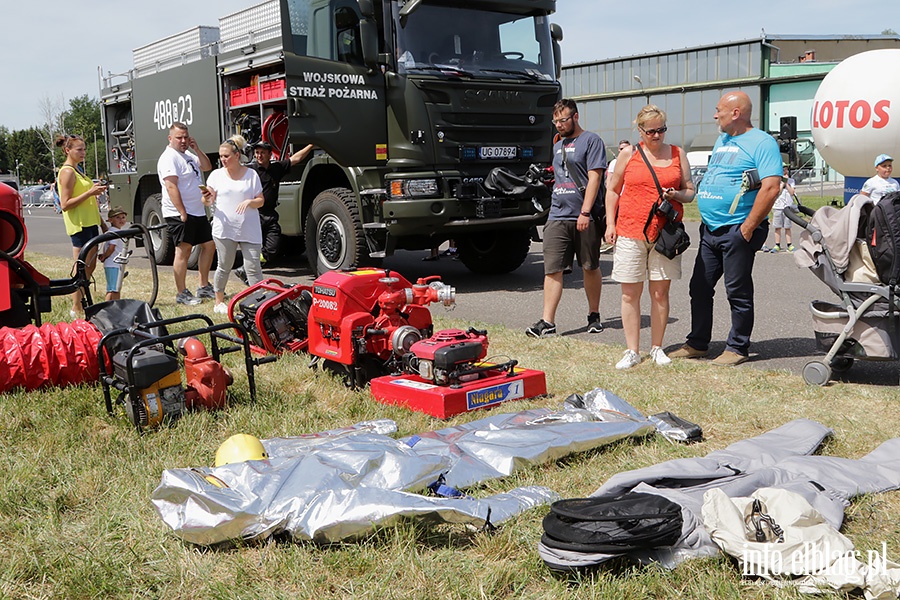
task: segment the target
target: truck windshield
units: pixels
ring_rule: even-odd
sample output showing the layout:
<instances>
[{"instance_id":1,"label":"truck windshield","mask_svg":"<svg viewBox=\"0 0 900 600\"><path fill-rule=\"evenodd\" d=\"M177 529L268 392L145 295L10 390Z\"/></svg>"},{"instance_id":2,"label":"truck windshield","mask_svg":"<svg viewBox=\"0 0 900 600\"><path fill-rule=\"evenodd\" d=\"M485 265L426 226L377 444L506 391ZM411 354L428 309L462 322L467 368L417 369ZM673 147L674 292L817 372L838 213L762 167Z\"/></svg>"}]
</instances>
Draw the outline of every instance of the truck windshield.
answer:
<instances>
[{"instance_id":1,"label":"truck windshield","mask_svg":"<svg viewBox=\"0 0 900 600\"><path fill-rule=\"evenodd\" d=\"M423 3L401 20L398 2L392 4L395 36L395 54L398 72L429 74L439 73L472 78L510 78L534 81L553 81L555 72L548 19L546 15L528 16L490 11L471 7L438 6Z\"/></svg>"}]
</instances>

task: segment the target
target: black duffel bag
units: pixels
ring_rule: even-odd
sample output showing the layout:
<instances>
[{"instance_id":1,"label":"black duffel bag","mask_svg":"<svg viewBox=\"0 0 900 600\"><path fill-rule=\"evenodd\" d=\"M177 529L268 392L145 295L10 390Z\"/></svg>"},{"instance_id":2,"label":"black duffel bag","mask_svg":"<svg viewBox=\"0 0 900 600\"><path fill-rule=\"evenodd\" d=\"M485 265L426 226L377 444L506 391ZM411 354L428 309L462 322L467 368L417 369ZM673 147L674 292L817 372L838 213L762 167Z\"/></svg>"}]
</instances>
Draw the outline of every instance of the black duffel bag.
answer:
<instances>
[{"instance_id":1,"label":"black duffel bag","mask_svg":"<svg viewBox=\"0 0 900 600\"><path fill-rule=\"evenodd\" d=\"M543 520L544 533L541 541L545 546L562 550L587 553L623 554L636 550L675 545L680 537L683 523L681 506L659 495L637 492L628 492L617 497L591 497L559 500L551 505L551 511Z\"/></svg>"}]
</instances>

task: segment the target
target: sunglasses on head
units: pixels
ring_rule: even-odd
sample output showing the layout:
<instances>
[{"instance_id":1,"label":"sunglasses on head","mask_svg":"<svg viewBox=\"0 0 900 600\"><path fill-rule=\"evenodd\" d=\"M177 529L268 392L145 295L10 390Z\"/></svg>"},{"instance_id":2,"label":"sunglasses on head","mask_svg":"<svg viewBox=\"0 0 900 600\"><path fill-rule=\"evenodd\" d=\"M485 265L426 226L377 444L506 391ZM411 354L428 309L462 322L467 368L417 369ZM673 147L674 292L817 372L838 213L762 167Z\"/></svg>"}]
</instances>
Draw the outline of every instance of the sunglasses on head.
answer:
<instances>
[{"instance_id":1,"label":"sunglasses on head","mask_svg":"<svg viewBox=\"0 0 900 600\"><path fill-rule=\"evenodd\" d=\"M651 136L658 134L663 134L668 130L667 125L659 128L653 129L641 129L646 135Z\"/></svg>"}]
</instances>

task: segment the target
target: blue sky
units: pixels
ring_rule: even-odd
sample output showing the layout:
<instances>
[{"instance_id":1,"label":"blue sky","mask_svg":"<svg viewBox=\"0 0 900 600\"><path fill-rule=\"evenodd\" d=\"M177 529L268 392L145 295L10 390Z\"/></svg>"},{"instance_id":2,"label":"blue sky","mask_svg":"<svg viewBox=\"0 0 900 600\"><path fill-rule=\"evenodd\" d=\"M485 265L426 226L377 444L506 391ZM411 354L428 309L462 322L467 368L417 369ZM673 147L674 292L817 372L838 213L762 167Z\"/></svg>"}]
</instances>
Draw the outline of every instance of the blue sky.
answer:
<instances>
[{"instance_id":1,"label":"blue sky","mask_svg":"<svg viewBox=\"0 0 900 600\"><path fill-rule=\"evenodd\" d=\"M82 3L47 0L20 2L6 0L3 12L4 29L0 41L0 54L3 58L3 91L0 95L0 124L10 129L21 129L41 123L40 101L61 99L66 107L71 98L85 94L98 97L98 66L105 71L122 72L131 67L131 49L198 25L217 25L219 17L253 5L253 0L159 0L121 3L104 0ZM563 54L565 64L759 37L763 30L771 34L831 35L836 34L877 34L889 28L900 32L900 3L896 0L856 0L793 0L789 2L771 0L720 5L662 0L644 0L638 4L592 0L559 0L553 20L564 29ZM741 14L741 8L753 6L753 13Z\"/></svg>"}]
</instances>

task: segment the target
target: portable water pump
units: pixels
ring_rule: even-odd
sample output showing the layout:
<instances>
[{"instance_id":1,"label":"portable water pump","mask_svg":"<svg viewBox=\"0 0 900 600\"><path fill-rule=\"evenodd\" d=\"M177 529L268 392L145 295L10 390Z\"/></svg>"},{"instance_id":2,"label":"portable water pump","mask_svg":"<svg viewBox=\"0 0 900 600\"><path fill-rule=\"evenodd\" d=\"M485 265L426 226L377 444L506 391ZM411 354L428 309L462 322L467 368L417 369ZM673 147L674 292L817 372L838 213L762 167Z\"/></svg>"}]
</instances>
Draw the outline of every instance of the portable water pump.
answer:
<instances>
[{"instance_id":1,"label":"portable water pump","mask_svg":"<svg viewBox=\"0 0 900 600\"><path fill-rule=\"evenodd\" d=\"M438 385L444 385L477 379L480 370L477 363L487 355L488 343L487 332L471 328L467 331L452 329L439 331L429 339L419 341L412 345L404 358L404 371L418 375L423 379L433 382ZM508 366L490 365L494 369ZM509 366L515 366L516 361L509 361Z\"/></svg>"},{"instance_id":2,"label":"portable water pump","mask_svg":"<svg viewBox=\"0 0 900 600\"><path fill-rule=\"evenodd\" d=\"M221 363L220 354L243 350L251 398L255 400L254 365L268 362L267 358L253 360L247 340L237 340L222 332L235 327L235 323L213 324L208 317L201 315L189 315L113 330L104 335L99 344L100 380L103 386L107 412L114 413L111 388L120 391L117 402L123 406L126 415L139 431L156 428L165 423L177 420L187 411L200 409L213 410L226 408L228 387L234 382L232 374ZM200 319L206 326L175 334L168 334L165 328L170 325ZM212 354L200 339L200 335L208 335ZM240 344L220 348L219 342L223 340ZM182 362L184 373L184 385L182 381Z\"/></svg>"},{"instance_id":3,"label":"portable water pump","mask_svg":"<svg viewBox=\"0 0 900 600\"><path fill-rule=\"evenodd\" d=\"M414 285L396 273L381 269L363 269L352 271L331 271L317 278L312 285L287 285L275 279L268 279L248 288L234 296L229 306L230 319L246 328L253 352L277 354L307 350L314 358L313 364L343 375L351 385L363 387L371 378L402 370L402 358L414 343L431 335L433 330L431 314L426 306L437 301L449 307L455 303L455 290L435 276L418 279Z\"/></svg>"},{"instance_id":4,"label":"portable water pump","mask_svg":"<svg viewBox=\"0 0 900 600\"><path fill-rule=\"evenodd\" d=\"M402 372L374 378L369 383L372 396L382 403L399 405L440 418L447 418L463 412L495 406L503 402L546 395L545 374L541 371L519 368L515 359L498 362L487 357L488 345L487 332L469 328L468 330L450 329L439 331L432 336L412 344L404 355Z\"/></svg>"},{"instance_id":5,"label":"portable water pump","mask_svg":"<svg viewBox=\"0 0 900 600\"><path fill-rule=\"evenodd\" d=\"M398 404L442 418L463 412L496 405L504 401L539 396L547 393L544 372L519 368L516 359L498 363L487 359L488 340L486 331L451 329L434 332L429 304L440 303L448 307L455 305L456 291L436 276L421 278L411 283L396 272L371 268L352 271L331 271L317 278L311 286L288 286L276 280L267 280L251 287L234 297L228 309L233 320L245 326L255 352L280 352L306 349L313 357L313 364L342 375L351 386L363 387L368 383L375 399L390 404Z\"/></svg>"},{"instance_id":6,"label":"portable water pump","mask_svg":"<svg viewBox=\"0 0 900 600\"><path fill-rule=\"evenodd\" d=\"M334 271L324 274L315 280L312 291L312 305L309 316L309 338L308 351L323 362L324 367L348 376L350 383L361 387L374 377L402 370L403 357L414 343L432 335L433 330L432 317L427 305L438 302L450 307L455 304L455 289L441 282L438 276L419 278L414 285L395 272L377 269L368 269L346 272Z\"/></svg>"},{"instance_id":7,"label":"portable water pump","mask_svg":"<svg viewBox=\"0 0 900 600\"><path fill-rule=\"evenodd\" d=\"M306 349L308 336L307 323L312 301L309 286L287 285L276 279L269 278L245 289L234 296L229 305L229 316L231 320L242 325L249 335L253 350L258 353L280 354L284 352L298 352Z\"/></svg>"}]
</instances>

